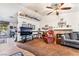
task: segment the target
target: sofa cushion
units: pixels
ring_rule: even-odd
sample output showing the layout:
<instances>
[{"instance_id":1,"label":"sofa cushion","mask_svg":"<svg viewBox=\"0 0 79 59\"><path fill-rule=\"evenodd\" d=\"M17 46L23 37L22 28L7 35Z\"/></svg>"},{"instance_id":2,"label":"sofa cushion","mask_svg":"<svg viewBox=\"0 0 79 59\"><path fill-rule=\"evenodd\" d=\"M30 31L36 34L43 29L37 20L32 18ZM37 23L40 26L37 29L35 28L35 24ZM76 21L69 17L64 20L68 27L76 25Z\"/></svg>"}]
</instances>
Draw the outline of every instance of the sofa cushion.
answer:
<instances>
[{"instance_id":1,"label":"sofa cushion","mask_svg":"<svg viewBox=\"0 0 79 59\"><path fill-rule=\"evenodd\" d=\"M68 40L64 40L64 42L67 42L75 44L79 44L79 41L78 40L74 40L66 39Z\"/></svg>"},{"instance_id":2,"label":"sofa cushion","mask_svg":"<svg viewBox=\"0 0 79 59\"><path fill-rule=\"evenodd\" d=\"M77 40L79 40L79 31L77 34Z\"/></svg>"},{"instance_id":3,"label":"sofa cushion","mask_svg":"<svg viewBox=\"0 0 79 59\"><path fill-rule=\"evenodd\" d=\"M72 33L72 39L77 40L78 39L77 34L78 33Z\"/></svg>"},{"instance_id":4,"label":"sofa cushion","mask_svg":"<svg viewBox=\"0 0 79 59\"><path fill-rule=\"evenodd\" d=\"M78 39L78 37L77 33L73 32L75 33L65 33L64 36L65 34L65 39L76 40Z\"/></svg>"},{"instance_id":5,"label":"sofa cushion","mask_svg":"<svg viewBox=\"0 0 79 59\"><path fill-rule=\"evenodd\" d=\"M70 39L69 33L65 33L65 35L64 33L65 39Z\"/></svg>"}]
</instances>

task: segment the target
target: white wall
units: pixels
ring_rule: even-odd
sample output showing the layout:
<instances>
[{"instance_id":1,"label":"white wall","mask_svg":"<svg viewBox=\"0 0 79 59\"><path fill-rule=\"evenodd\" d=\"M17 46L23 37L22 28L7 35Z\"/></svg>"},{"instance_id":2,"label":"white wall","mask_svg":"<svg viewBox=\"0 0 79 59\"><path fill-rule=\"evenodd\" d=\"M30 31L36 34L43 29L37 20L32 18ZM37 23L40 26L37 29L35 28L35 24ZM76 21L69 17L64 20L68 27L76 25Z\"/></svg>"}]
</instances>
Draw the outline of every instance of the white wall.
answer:
<instances>
[{"instance_id":1,"label":"white wall","mask_svg":"<svg viewBox=\"0 0 79 59\"><path fill-rule=\"evenodd\" d=\"M32 17L35 17L39 19L40 20L41 20L41 15L38 13L32 10L25 8L19 11L18 12L18 21L17 30L20 31L20 28L24 22L25 23L28 24L29 23L33 25L35 25L35 30L32 31L37 31L40 26L38 25L40 25L40 21L34 19L23 16L20 16L19 13L23 13L23 12L28 15ZM18 41L22 39L21 38L20 33L16 33L18 34L18 40L17 38Z\"/></svg>"},{"instance_id":2,"label":"white wall","mask_svg":"<svg viewBox=\"0 0 79 59\"><path fill-rule=\"evenodd\" d=\"M37 19L41 20L41 15L38 13L32 10L25 8L22 10L18 11L18 27L22 26L22 23L25 22L28 24L29 23L35 25L35 30L38 30L40 23L40 21L30 18L24 16L20 16L19 13L25 13L25 14L30 16L33 17L37 18Z\"/></svg>"},{"instance_id":3,"label":"white wall","mask_svg":"<svg viewBox=\"0 0 79 59\"><path fill-rule=\"evenodd\" d=\"M35 25L35 31L37 31L39 27L39 25L40 23L38 22L41 22L33 19L28 18L24 18L18 17L18 25L17 26L18 32L20 31L20 27L22 26L23 22L27 24L29 23ZM18 33L17 32L17 41L18 41L22 40L20 34L21 33Z\"/></svg>"},{"instance_id":4,"label":"white wall","mask_svg":"<svg viewBox=\"0 0 79 59\"><path fill-rule=\"evenodd\" d=\"M57 24L59 20L59 17L55 15L47 15L49 16L45 15L47 16L43 16L41 20L40 25L41 28L45 26L46 25L52 26L53 27L57 27Z\"/></svg>"},{"instance_id":5,"label":"white wall","mask_svg":"<svg viewBox=\"0 0 79 59\"><path fill-rule=\"evenodd\" d=\"M27 25L29 23L35 25L35 30L38 30L40 22L41 21L39 21L32 19L28 18L24 18L18 17L18 27L22 26L22 25L24 21Z\"/></svg>"},{"instance_id":6,"label":"white wall","mask_svg":"<svg viewBox=\"0 0 79 59\"><path fill-rule=\"evenodd\" d=\"M74 12L70 13L64 13L60 14L60 16L59 17L55 15L43 16L41 22L40 27L42 27L47 24L48 25L55 27L57 27L57 24L60 18L64 18L64 21L68 22L66 23L70 25L71 25L73 30L75 31L79 31L79 12Z\"/></svg>"},{"instance_id":7,"label":"white wall","mask_svg":"<svg viewBox=\"0 0 79 59\"><path fill-rule=\"evenodd\" d=\"M65 20L70 24L71 24L73 31L79 31L79 12L71 12L73 13L69 13L61 14L61 17L65 18L63 19Z\"/></svg>"}]
</instances>

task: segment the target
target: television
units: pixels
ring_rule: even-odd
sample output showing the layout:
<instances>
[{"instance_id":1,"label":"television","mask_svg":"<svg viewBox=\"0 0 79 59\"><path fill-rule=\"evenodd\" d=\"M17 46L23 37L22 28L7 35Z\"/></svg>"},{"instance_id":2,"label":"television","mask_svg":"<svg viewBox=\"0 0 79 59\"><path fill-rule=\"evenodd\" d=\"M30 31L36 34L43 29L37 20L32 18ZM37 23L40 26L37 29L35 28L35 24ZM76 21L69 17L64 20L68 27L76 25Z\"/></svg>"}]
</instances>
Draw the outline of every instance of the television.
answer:
<instances>
[{"instance_id":1,"label":"television","mask_svg":"<svg viewBox=\"0 0 79 59\"><path fill-rule=\"evenodd\" d=\"M20 35L31 35L32 33L32 28L26 27L20 27Z\"/></svg>"}]
</instances>

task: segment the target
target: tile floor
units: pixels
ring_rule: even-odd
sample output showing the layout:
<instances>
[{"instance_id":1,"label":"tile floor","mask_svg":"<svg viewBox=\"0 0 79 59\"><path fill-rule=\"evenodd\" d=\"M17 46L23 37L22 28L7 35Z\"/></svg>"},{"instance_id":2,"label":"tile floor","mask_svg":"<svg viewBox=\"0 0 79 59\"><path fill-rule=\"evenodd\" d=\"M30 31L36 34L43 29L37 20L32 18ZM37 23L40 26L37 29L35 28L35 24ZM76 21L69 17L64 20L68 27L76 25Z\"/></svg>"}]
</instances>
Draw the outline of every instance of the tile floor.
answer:
<instances>
[{"instance_id":1,"label":"tile floor","mask_svg":"<svg viewBox=\"0 0 79 59\"><path fill-rule=\"evenodd\" d=\"M26 50L24 50L20 48L17 47L15 41L14 43L14 38L5 38L7 39L3 38L1 39L4 39L8 42L2 43L0 45L0 56L8 56L17 52L21 52L26 56L33 56L35 55L30 52Z\"/></svg>"}]
</instances>

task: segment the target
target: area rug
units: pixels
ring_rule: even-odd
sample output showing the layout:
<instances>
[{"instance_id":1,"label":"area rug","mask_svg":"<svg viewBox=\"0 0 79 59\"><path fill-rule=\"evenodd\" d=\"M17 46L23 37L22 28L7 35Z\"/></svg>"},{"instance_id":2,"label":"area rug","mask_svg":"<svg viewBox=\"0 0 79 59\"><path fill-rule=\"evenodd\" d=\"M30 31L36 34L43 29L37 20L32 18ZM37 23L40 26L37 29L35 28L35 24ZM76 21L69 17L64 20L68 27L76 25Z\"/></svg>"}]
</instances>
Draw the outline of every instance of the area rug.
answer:
<instances>
[{"instance_id":1,"label":"area rug","mask_svg":"<svg viewBox=\"0 0 79 59\"><path fill-rule=\"evenodd\" d=\"M27 50L31 52L37 56L72 56L79 55L79 50L72 48L64 46L57 44L55 44L51 43L53 44L49 44L45 43L42 39L34 39L34 40L24 43L17 43L17 46L20 48Z\"/></svg>"}]
</instances>

